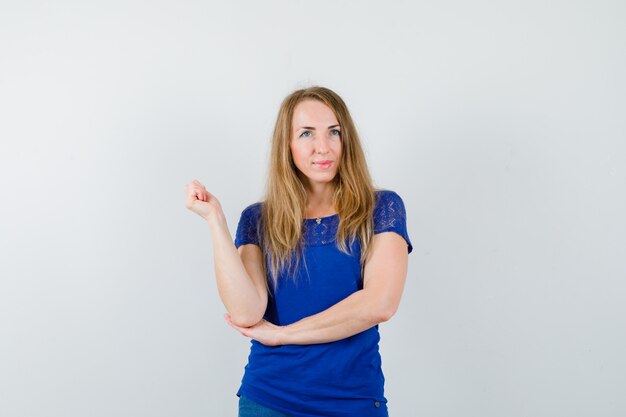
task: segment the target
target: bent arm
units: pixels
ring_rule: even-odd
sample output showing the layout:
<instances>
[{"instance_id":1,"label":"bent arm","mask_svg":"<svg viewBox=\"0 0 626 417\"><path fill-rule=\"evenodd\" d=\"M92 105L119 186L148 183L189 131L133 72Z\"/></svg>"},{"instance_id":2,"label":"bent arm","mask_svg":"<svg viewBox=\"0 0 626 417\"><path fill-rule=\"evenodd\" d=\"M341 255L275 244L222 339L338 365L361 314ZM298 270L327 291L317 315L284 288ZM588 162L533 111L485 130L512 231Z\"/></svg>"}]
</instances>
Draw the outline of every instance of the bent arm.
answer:
<instances>
[{"instance_id":1,"label":"bent arm","mask_svg":"<svg viewBox=\"0 0 626 417\"><path fill-rule=\"evenodd\" d=\"M403 237L393 232L386 232L375 235L372 239L371 255L364 268L364 281L363 288L323 311L286 326L277 326L264 320L251 327L236 326L231 317L225 316L228 323L245 336L250 337L266 345L272 346L290 344L315 344L331 342L346 338L366 330L382 322L389 320L395 313L399 305L406 278L408 262L407 244Z\"/></svg>"},{"instance_id":2,"label":"bent arm","mask_svg":"<svg viewBox=\"0 0 626 417\"><path fill-rule=\"evenodd\" d=\"M371 256L364 268L364 278L363 289L352 294L340 302L321 312L282 328L281 344L312 344L330 342L342 339L357 334L391 318L395 313L399 305L406 278L408 263L407 243L398 233L387 232L375 235L371 242Z\"/></svg>"},{"instance_id":3,"label":"bent arm","mask_svg":"<svg viewBox=\"0 0 626 417\"><path fill-rule=\"evenodd\" d=\"M262 263L262 255L259 247L251 244L241 245L238 250L235 246L227 226L225 217L221 213L209 217L207 221L210 227L213 244L214 259L216 278L219 295L233 322L240 326L247 327L252 326L261 320L265 312L267 304L267 288Z\"/></svg>"}]
</instances>

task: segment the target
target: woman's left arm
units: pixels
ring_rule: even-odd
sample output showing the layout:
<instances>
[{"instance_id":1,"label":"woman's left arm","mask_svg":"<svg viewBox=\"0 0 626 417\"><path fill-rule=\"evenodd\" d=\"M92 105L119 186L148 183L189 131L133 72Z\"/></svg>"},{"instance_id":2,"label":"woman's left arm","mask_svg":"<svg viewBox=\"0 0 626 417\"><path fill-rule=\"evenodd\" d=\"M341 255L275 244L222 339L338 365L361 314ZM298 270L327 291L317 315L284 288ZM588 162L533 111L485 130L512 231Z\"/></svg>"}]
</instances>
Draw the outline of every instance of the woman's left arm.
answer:
<instances>
[{"instance_id":1,"label":"woman's left arm","mask_svg":"<svg viewBox=\"0 0 626 417\"><path fill-rule=\"evenodd\" d=\"M228 315L225 316L229 324L245 336L250 337L268 346L291 344L315 344L336 341L357 334L391 318L398 309L407 274L408 260L407 241L395 231L376 234L372 237L370 258L364 266L363 289L352 294L326 310L286 326L277 326L264 320L249 328L245 328L234 325L229 319Z\"/></svg>"}]
</instances>

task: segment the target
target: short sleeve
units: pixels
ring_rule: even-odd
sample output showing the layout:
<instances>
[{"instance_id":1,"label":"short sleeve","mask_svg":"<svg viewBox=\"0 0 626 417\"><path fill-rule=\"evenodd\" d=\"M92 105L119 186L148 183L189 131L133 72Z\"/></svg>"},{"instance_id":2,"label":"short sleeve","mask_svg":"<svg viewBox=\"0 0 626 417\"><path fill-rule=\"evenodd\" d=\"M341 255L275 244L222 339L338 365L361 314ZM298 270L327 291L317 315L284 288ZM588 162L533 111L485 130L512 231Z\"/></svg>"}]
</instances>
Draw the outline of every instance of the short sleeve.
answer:
<instances>
[{"instance_id":1,"label":"short sleeve","mask_svg":"<svg viewBox=\"0 0 626 417\"><path fill-rule=\"evenodd\" d=\"M411 253L413 248L407 232L406 215L405 207L403 201L399 195L392 191L382 190L376 192L376 202L374 210L374 234L392 231L397 233L406 240L408 253Z\"/></svg>"},{"instance_id":2,"label":"short sleeve","mask_svg":"<svg viewBox=\"0 0 626 417\"><path fill-rule=\"evenodd\" d=\"M234 243L237 248L242 245L247 244L254 244L260 246L260 237L259 235L260 231L261 209L261 203L255 203L245 208L241 214L236 233Z\"/></svg>"}]
</instances>

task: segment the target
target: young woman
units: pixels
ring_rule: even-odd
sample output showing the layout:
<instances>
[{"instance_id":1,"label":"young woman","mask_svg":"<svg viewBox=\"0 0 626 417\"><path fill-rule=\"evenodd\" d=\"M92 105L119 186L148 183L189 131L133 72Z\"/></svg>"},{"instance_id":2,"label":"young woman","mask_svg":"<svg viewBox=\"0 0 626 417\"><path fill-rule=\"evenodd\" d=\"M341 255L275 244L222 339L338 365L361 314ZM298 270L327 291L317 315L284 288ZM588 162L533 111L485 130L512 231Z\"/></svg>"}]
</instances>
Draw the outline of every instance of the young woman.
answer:
<instances>
[{"instance_id":1,"label":"young woman","mask_svg":"<svg viewBox=\"0 0 626 417\"><path fill-rule=\"evenodd\" d=\"M408 254L413 250L406 229L406 214L402 199L395 192L374 189L357 132L346 105L336 93L324 87L312 87L295 91L283 100L274 129L266 194L263 201L249 206L243 210L233 242L218 200L197 179L184 187L187 195L186 207L200 215L208 222L214 246L214 258L218 292L228 312L224 317L232 327L251 339L251 350L238 394L240 417L265 416L319 417L324 416L388 416L378 343L379 339L378 324L390 319L398 308L407 272Z\"/></svg>"}]
</instances>

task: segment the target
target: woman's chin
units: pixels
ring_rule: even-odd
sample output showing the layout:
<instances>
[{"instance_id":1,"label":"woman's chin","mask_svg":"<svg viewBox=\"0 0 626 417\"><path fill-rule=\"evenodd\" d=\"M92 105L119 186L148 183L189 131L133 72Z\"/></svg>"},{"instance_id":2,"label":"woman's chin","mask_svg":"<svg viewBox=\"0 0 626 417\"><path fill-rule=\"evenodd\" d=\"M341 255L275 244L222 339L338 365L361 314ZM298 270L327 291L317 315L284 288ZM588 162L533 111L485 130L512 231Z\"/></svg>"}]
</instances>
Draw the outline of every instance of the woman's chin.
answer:
<instances>
[{"instance_id":1,"label":"woman's chin","mask_svg":"<svg viewBox=\"0 0 626 417\"><path fill-rule=\"evenodd\" d=\"M313 186L332 184L335 177L336 176L329 173L328 175L319 175L307 176L307 180L310 185Z\"/></svg>"}]
</instances>

